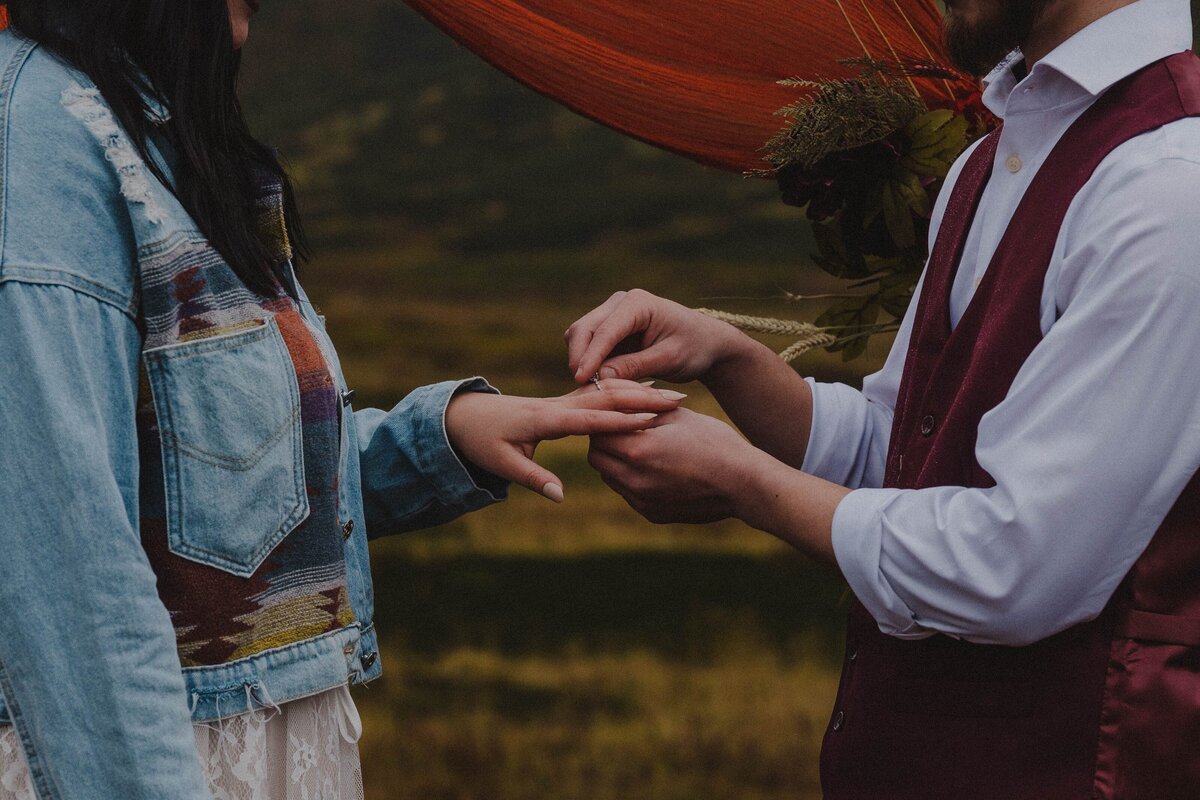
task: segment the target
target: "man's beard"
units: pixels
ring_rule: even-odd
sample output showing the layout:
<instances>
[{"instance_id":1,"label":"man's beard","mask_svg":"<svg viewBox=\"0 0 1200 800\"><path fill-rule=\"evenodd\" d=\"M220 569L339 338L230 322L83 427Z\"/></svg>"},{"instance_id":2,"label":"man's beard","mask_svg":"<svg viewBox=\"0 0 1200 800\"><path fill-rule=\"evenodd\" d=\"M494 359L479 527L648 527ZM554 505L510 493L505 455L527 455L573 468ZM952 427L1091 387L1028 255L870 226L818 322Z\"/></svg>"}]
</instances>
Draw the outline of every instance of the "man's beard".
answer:
<instances>
[{"instance_id":1,"label":"man's beard","mask_svg":"<svg viewBox=\"0 0 1200 800\"><path fill-rule=\"evenodd\" d=\"M974 21L967 23L959 13L947 10L943 27L946 52L955 66L973 75L985 75L1007 55L1027 40L1039 16L1051 0L959 0L959 4L974 1L982 8Z\"/></svg>"}]
</instances>

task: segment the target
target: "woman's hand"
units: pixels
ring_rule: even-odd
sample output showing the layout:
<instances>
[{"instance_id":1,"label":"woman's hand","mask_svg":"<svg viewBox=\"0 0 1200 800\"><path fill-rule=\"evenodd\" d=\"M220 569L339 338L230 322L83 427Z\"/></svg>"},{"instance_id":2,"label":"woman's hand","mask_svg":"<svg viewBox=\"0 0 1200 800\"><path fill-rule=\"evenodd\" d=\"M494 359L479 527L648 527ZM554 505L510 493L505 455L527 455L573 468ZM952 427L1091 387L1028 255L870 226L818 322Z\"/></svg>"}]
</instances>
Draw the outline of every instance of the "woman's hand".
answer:
<instances>
[{"instance_id":1,"label":"woman's hand","mask_svg":"<svg viewBox=\"0 0 1200 800\"><path fill-rule=\"evenodd\" d=\"M469 392L457 395L451 400L446 413L446 430L451 444L459 454L474 465L501 478L520 484L556 502L563 501L562 483L558 477L531 460L540 441L575 435L629 433L642 430L653 424L657 414L676 409L684 396L677 392L659 390L630 381L604 380L597 386L590 384L565 396L554 398L528 398Z\"/></svg>"},{"instance_id":2,"label":"woman's hand","mask_svg":"<svg viewBox=\"0 0 1200 800\"><path fill-rule=\"evenodd\" d=\"M619 292L570 326L564 336L568 345L569 365L577 382L582 383L598 372L602 378L636 379L654 377L678 383L704 378L718 363L754 342L730 325L644 291L636 289L628 292ZM624 354L612 355L626 339L632 340L632 351Z\"/></svg>"}]
</instances>

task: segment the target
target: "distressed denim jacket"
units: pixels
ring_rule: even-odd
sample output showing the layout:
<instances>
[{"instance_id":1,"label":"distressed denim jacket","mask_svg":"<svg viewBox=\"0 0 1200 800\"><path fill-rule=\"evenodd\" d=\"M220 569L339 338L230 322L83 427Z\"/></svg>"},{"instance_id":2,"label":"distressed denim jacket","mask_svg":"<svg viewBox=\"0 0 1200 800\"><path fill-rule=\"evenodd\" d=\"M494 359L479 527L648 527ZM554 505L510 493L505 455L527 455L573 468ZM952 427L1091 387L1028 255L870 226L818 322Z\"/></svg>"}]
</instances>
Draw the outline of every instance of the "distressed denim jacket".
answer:
<instances>
[{"instance_id":1,"label":"distressed denim jacket","mask_svg":"<svg viewBox=\"0 0 1200 800\"><path fill-rule=\"evenodd\" d=\"M493 391L479 378L418 389L392 410L350 410L350 394L323 324L292 274L271 298L249 292L139 157L92 83L34 43L6 30L0 34L0 490L0 721L15 724L40 798L207 798L196 762L190 724L294 700L344 683L369 681L380 674L367 549L368 539L443 522L504 497L503 483L469 472L448 445L444 411L455 391ZM261 197L263 218L282 227L277 186L266 185ZM156 145L151 152L169 176L171 159ZM167 111L150 102L151 117L165 122Z\"/></svg>"}]
</instances>

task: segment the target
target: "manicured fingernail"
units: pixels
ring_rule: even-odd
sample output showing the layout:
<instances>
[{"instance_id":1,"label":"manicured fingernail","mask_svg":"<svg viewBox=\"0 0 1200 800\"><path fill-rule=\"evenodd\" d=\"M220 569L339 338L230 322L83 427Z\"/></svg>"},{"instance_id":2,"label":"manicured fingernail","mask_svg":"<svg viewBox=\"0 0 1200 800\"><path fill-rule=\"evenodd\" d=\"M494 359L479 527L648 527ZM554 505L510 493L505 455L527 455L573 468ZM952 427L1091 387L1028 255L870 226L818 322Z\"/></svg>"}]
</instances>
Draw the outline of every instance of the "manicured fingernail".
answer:
<instances>
[{"instance_id":1,"label":"manicured fingernail","mask_svg":"<svg viewBox=\"0 0 1200 800\"><path fill-rule=\"evenodd\" d=\"M652 386L658 381L654 380L641 381L640 384L641 386L648 387Z\"/></svg>"},{"instance_id":2,"label":"manicured fingernail","mask_svg":"<svg viewBox=\"0 0 1200 800\"><path fill-rule=\"evenodd\" d=\"M599 372L601 378L617 378L617 372L614 368L610 367L602 367Z\"/></svg>"},{"instance_id":3,"label":"manicured fingernail","mask_svg":"<svg viewBox=\"0 0 1200 800\"><path fill-rule=\"evenodd\" d=\"M543 495L554 502L560 504L564 502L564 492L561 486L554 483L546 483L541 491Z\"/></svg>"},{"instance_id":4,"label":"manicured fingernail","mask_svg":"<svg viewBox=\"0 0 1200 800\"><path fill-rule=\"evenodd\" d=\"M652 413L640 413L632 415L637 419L644 421L649 421L653 420L657 418L658 414Z\"/></svg>"},{"instance_id":5,"label":"manicured fingernail","mask_svg":"<svg viewBox=\"0 0 1200 800\"><path fill-rule=\"evenodd\" d=\"M685 399L688 395L672 390L660 390L660 394L666 399L672 401L677 401Z\"/></svg>"}]
</instances>

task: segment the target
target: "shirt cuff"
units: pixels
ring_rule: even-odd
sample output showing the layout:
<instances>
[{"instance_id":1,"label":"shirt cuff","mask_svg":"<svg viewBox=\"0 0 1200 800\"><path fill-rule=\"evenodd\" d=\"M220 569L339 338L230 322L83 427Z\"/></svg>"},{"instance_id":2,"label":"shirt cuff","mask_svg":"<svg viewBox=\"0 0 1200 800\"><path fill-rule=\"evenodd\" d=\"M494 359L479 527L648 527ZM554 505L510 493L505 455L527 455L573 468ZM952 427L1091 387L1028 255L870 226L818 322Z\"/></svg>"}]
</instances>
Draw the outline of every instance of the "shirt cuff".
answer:
<instances>
[{"instance_id":1,"label":"shirt cuff","mask_svg":"<svg viewBox=\"0 0 1200 800\"><path fill-rule=\"evenodd\" d=\"M832 543L836 560L841 571L855 595L875 620L881 632L902 639L917 639L929 637L935 632L922 626L917 616L893 590L881 568L885 515L888 505L908 490L894 489L860 489L851 492L844 497L835 511L832 528Z\"/></svg>"},{"instance_id":2,"label":"shirt cuff","mask_svg":"<svg viewBox=\"0 0 1200 800\"><path fill-rule=\"evenodd\" d=\"M861 406L866 403L860 392L846 385L837 383L820 383L810 378L805 378L812 391L812 420L808 444L801 471L841 485L847 485L849 476L855 471L857 452L854 448L847 446L847 442L857 442L862 435L848 436L843 423L852 411L862 416Z\"/></svg>"},{"instance_id":3,"label":"shirt cuff","mask_svg":"<svg viewBox=\"0 0 1200 800\"><path fill-rule=\"evenodd\" d=\"M501 393L481 376L457 381L448 381L423 387L417 391L421 393L414 418L418 421L418 441L429 442L430 446L420 448L418 452L419 464L422 474L436 486L439 498L444 505L465 511L478 509L506 499L509 482L464 461L454 449L449 440L445 421L447 409L452 398L462 392Z\"/></svg>"}]
</instances>

